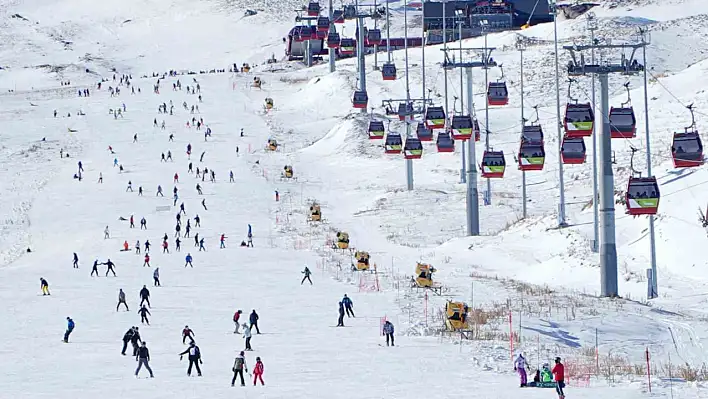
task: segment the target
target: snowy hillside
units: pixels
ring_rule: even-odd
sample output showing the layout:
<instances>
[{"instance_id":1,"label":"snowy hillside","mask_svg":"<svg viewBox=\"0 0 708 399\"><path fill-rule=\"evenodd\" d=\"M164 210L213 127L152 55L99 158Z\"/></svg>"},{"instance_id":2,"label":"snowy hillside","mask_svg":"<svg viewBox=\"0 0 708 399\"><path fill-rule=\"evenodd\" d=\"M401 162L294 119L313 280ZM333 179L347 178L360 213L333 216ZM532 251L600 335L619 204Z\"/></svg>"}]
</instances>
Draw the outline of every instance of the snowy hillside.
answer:
<instances>
[{"instance_id":1,"label":"snowy hillside","mask_svg":"<svg viewBox=\"0 0 708 399\"><path fill-rule=\"evenodd\" d=\"M704 306L708 264L699 250L707 238L696 211L706 209L706 168L673 169L670 150L672 134L691 122L684 105L693 104L702 139L708 116L708 96L701 82L708 71L706 8L699 0L607 2L596 8L600 39L618 41L645 27L653 34L647 56L651 74L648 93L653 169L663 192L656 225L660 298L647 302L645 270L649 267L648 220L627 215L616 205L621 300L599 299L599 258L592 250L592 164L564 165L568 228L557 229L559 186L552 23L487 37L510 89L510 105L489 110L490 146L507 154L505 179L492 181L491 203L480 208L482 237L465 237L465 185L459 183L460 153L436 153L434 143L424 143L424 157L414 161L415 190L407 192L403 157L384 154L381 142L367 139L369 116L353 111L350 98L357 83L356 60L337 61L337 72L330 74L326 62L307 69L295 61L263 65L272 54L280 59L298 2L182 1L129 1L111 6L83 0L4 1L0 6L0 224L0 298L8 334L18 342L2 350L0 398L117 397L360 398L465 397L502 398L520 394L510 357L523 350L533 370L559 355L565 360L569 395L574 398L705 397L708 327ZM521 217L521 174L514 163L521 125L519 34L530 44L524 55L524 112L532 120L535 106L547 139L544 171L527 173L528 218ZM630 148L638 148L633 167L645 169L644 98L641 77L630 78L632 102L639 122L636 140L613 140L616 191L624 191L630 172ZM244 339L233 331L232 314L243 309L242 322L256 309L262 334L254 336L245 360L251 372L257 355L263 359L265 387L230 387L234 358L244 347ZM397 81L384 82L367 56L367 86L374 117L384 119L381 100L405 97L404 51L392 54L400 73ZM136 358L120 354L122 336L132 326L138 326L150 352L155 379L134 379ZM443 331L445 302L464 301L472 308L476 340ZM203 356L202 377L187 378L180 333L186 324L193 329ZM426 86L442 106L444 87L441 46L426 47ZM348 232L352 249L368 251L377 272L352 272L353 252L331 249L338 231ZM417 261L434 265L441 294L409 288ZM181 75L160 79L159 94L153 92L153 73L223 69L246 62L255 66L251 72ZM558 22L561 46L588 40L583 18ZM421 48L409 50L411 96L422 95ZM139 323L139 292L144 284L151 290L150 325ZM484 74L474 75L475 111L484 125ZM354 301L355 318L344 317L345 328L337 328L338 303L345 293ZM610 78L612 105L625 101L624 78ZM383 319L395 324L396 348L387 348L380 331ZM463 91L458 72L449 73L450 108ZM393 3L392 35L403 35L402 3ZM582 77L572 91L581 101L589 101L590 80ZM153 244L149 268L133 247L148 240ZM175 219L183 202L181 252L175 249ZM570 56L561 52L561 103L567 102L564 67ZM188 165L215 172L215 183L188 172ZM100 264L98 277L90 276L92 263L115 262L115 277ZM323 223L307 222L312 203L321 205ZM125 291L130 312L115 310L119 288ZM67 345L61 342L68 316L77 323ZM551 398L553 390L524 389L528 398ZM252 225L254 249L238 247ZM645 350L651 354L651 394L646 380ZM48 280L51 297L40 294L39 277ZM411 25L420 31L420 12L410 12ZM465 47L483 47L483 38L464 40ZM153 287L152 276L159 266L162 287ZM306 266L313 272L311 285L301 281ZM278 151L265 150L268 138L279 141ZM404 133L406 125L393 120L389 129ZM285 164L293 167L294 179L282 178ZM475 145L478 164L484 150L484 139ZM206 252L195 245L194 233L204 240ZM265 111L264 98L274 98L274 109ZM255 75L264 81L262 89L251 87ZM194 268L183 265L188 252L194 257ZM169 254L161 250L162 235L167 235ZM499 70L490 70L489 81L502 77ZM79 268L71 268L73 252L79 256ZM244 17L246 8L259 10L256 16ZM184 238L186 218L194 229ZM108 87L120 87L120 95L110 95ZM119 80L132 74L131 87ZM172 113L157 113L163 103ZM480 178L480 196L488 184ZM138 227L144 216L148 230ZM90 97L76 95L89 88Z\"/></svg>"}]
</instances>

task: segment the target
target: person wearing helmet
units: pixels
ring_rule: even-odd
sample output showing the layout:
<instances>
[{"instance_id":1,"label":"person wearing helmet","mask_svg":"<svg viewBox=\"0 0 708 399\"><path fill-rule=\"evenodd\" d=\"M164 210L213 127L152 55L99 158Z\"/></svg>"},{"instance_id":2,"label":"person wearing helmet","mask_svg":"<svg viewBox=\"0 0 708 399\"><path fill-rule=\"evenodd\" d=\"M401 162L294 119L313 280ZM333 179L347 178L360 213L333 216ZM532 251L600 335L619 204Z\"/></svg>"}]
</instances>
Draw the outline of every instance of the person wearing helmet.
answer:
<instances>
[{"instance_id":1,"label":"person wearing helmet","mask_svg":"<svg viewBox=\"0 0 708 399\"><path fill-rule=\"evenodd\" d=\"M202 375L199 365L202 361L201 359L201 355L198 345L197 347L193 340L190 344L189 348L180 354L180 359L181 361L184 354L188 354L189 365L187 371L187 375L190 376L191 374L192 367L195 366L199 376L203 376Z\"/></svg>"},{"instance_id":2,"label":"person wearing helmet","mask_svg":"<svg viewBox=\"0 0 708 399\"><path fill-rule=\"evenodd\" d=\"M194 343L194 334L192 330L186 325L185 326L182 332L183 338L183 345L188 337L192 343Z\"/></svg>"},{"instance_id":3,"label":"person wearing helmet","mask_svg":"<svg viewBox=\"0 0 708 399\"><path fill-rule=\"evenodd\" d=\"M515 359L514 366L514 370L519 374L520 380L520 387L527 387L527 371L528 365L526 360L522 353L519 353L517 358Z\"/></svg>"},{"instance_id":4,"label":"person wearing helmet","mask_svg":"<svg viewBox=\"0 0 708 399\"><path fill-rule=\"evenodd\" d=\"M552 370L552 373L556 382L556 391L558 395L559 399L565 399L563 388L565 387L564 380L564 366L561 362L561 358L556 356L555 361L555 365Z\"/></svg>"},{"instance_id":5,"label":"person wearing helmet","mask_svg":"<svg viewBox=\"0 0 708 399\"><path fill-rule=\"evenodd\" d=\"M234 373L231 384L232 387L235 383L238 376L240 376L241 386L245 386L244 374L244 370L248 372L247 366L245 360L245 352L241 351L235 359L234 366L233 364L232 370Z\"/></svg>"}]
</instances>

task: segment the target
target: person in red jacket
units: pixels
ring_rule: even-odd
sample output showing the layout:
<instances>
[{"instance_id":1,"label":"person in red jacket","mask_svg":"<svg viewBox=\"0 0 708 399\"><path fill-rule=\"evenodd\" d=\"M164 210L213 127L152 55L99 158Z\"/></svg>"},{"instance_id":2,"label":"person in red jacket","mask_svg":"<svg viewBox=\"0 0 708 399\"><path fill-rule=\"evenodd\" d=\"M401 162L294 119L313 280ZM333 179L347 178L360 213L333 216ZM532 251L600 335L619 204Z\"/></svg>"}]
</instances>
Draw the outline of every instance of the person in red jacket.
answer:
<instances>
[{"instance_id":1,"label":"person in red jacket","mask_svg":"<svg viewBox=\"0 0 708 399\"><path fill-rule=\"evenodd\" d=\"M253 383L255 387L257 384L257 380L260 380L261 384L264 385L264 381L263 380L262 375L264 371L264 367L260 357L256 357L256 364L253 370L253 376L254 378Z\"/></svg>"},{"instance_id":2,"label":"person in red jacket","mask_svg":"<svg viewBox=\"0 0 708 399\"><path fill-rule=\"evenodd\" d=\"M150 258L149 254L146 254L144 258L144 263L143 267L147 266L150 267L149 261L150 263Z\"/></svg>"},{"instance_id":3,"label":"person in red jacket","mask_svg":"<svg viewBox=\"0 0 708 399\"><path fill-rule=\"evenodd\" d=\"M558 394L559 399L565 399L563 388L565 387L564 380L564 366L561 362L561 358L556 356L555 361L555 365L552 370L552 373L556 382L556 391Z\"/></svg>"},{"instance_id":4,"label":"person in red jacket","mask_svg":"<svg viewBox=\"0 0 708 399\"><path fill-rule=\"evenodd\" d=\"M242 315L242 310L238 310L238 311L234 313L233 320L235 324L235 329L234 334L240 334L239 328L240 326L239 321L241 313Z\"/></svg>"}]
</instances>

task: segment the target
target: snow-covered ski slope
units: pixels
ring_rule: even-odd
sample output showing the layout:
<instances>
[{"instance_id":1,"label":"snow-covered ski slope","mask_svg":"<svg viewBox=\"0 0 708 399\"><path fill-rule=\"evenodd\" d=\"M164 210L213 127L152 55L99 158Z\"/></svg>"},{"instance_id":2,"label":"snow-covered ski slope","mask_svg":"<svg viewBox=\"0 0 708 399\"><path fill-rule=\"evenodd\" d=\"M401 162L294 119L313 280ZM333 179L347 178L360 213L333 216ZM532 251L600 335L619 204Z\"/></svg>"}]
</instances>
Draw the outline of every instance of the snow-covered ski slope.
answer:
<instances>
[{"instance_id":1,"label":"snow-covered ski slope","mask_svg":"<svg viewBox=\"0 0 708 399\"><path fill-rule=\"evenodd\" d=\"M660 80L649 85L654 170L663 190L656 232L661 297L646 306L644 272L648 265L647 219L625 216L618 204L617 233L622 295L635 300L598 300L599 260L588 248L592 237L591 164L565 167L569 228L555 230L558 195L552 25L535 26L522 34L539 40L525 52L525 112L532 119L535 104L548 141L545 171L527 174L529 219L521 221L520 174L512 163L520 129L519 66L515 32L488 36L496 60L503 63L512 98L508 107L490 110L491 145L506 152L508 168L504 180L492 182L492 204L481 209L483 237L465 238L464 186L459 184L460 154L438 154L430 143L414 166L416 190L405 192L405 166L402 157L385 155L379 144L366 138L367 118L352 112L349 101L357 79L354 60L338 62L338 72L329 75L326 65L305 69L293 62L257 67L251 74L213 74L179 77L183 87L198 79L203 97L198 116L189 114L180 104L197 104L197 96L171 90L175 78L164 79L159 96L151 92L155 79L138 77L168 70L206 70L281 56L283 37L291 26L297 2L255 5L228 1L128 1L109 7L98 2L33 0L3 2L0 49L0 139L0 314L14 343L2 350L0 398L113 397L365 398L460 397L506 398L519 393L509 358L508 341L459 341L457 337L433 335L446 299L464 300L483 310L503 308L510 300L515 331L521 331L521 347L534 367L559 355L577 368L567 394L579 398L649 396L645 378L620 375L610 387L603 377L591 379L588 387L578 375L589 371L583 353L594 350L597 331L602 358L614 352L639 365L648 346L658 369L669 361L699 368L705 361L705 262L700 253L706 234L697 219L697 208L705 208L705 169L674 172L669 154L672 132L689 123L682 104L695 103L699 130L705 126L708 99L700 82L707 71L704 5L699 1L648 2L595 10L600 20L599 36L617 39L643 24L653 31L648 58ZM254 352L246 354L250 369L257 355L264 360L266 387L230 388L231 366L244 341L232 332L234 310L259 311L262 335L253 335ZM152 292L151 325L139 328L151 351L155 380L134 380L135 359L119 355L123 332L137 323L138 290L146 283ZM179 197L190 219L199 213L203 227L192 230L206 239L207 252L198 252L191 238L183 238L181 253L174 249L175 208L171 199L173 174L180 173ZM325 248L339 229L349 233L353 247L369 251L379 270L379 292L366 292L377 282L372 275L349 272L350 256ZM186 324L193 329L204 357L203 378L188 379L177 354L183 350L179 333ZM629 147L640 149L636 167L644 168L643 121L634 141L614 141L616 188L623 191L629 172ZM434 279L445 287L441 297L407 289L416 261L430 262L439 270ZM385 83L369 65L368 94L380 117L380 100L405 96L405 79ZM114 99L94 85L112 69L132 75L142 94L131 95L128 88ZM653 379L652 396L707 397L701 384ZM438 97L444 92L440 50L427 49L427 86ZM201 182L187 172L186 145L192 144L192 163L215 170L217 183ZM335 329L338 302L345 292L353 299L358 317ZM143 267L143 255L119 251L124 241L152 242L152 268ZM564 44L583 38L585 21L560 21L559 34ZM421 93L420 49L409 50L411 95ZM379 330L382 316L396 325L397 348L385 348ZM118 277L89 277L92 261L115 262ZM305 218L312 200L321 204L325 223L308 225ZM632 79L632 99L639 121L644 119L640 80ZM202 132L184 125L193 116L202 117L214 134L206 143ZM131 312L114 312L119 287L126 291ZM623 79L611 79L613 104L624 100ZM78 324L68 344L60 343L68 315ZM148 221L148 230L130 229L124 220L131 215ZM252 223L255 249L238 248ZM504 321L485 330L498 339L509 330ZM299 284L305 264L313 270L313 286ZM583 79L573 94L586 101L590 82ZM285 164L293 165L295 181L283 181L279 176ZM552 390L523 390L529 398L551 398ZM163 287L150 288L154 267L160 267ZM263 149L268 138L276 138L282 147L274 154ZM173 101L174 116L157 114L157 106ZM460 96L459 75L452 73L450 96ZM49 280L51 297L40 296L39 277ZM276 8L243 19L245 8ZM484 93L483 74L475 73L475 93ZM403 33L398 3L392 32ZM161 254L162 235L168 234L171 254ZM82 182L72 179L80 160L85 168ZM256 74L265 81L262 91L249 86ZM125 103L127 110L118 120L108 113ZM270 95L276 108L265 114L262 101ZM195 268L183 268L186 252L193 254ZM91 98L77 98L77 88L91 88ZM160 163L160 154L170 150L175 162ZM484 122L483 96L477 97L476 110ZM71 269L72 252L80 256L80 269ZM218 249L220 234L227 235L227 249ZM153 127L153 119L166 122L166 130ZM393 55L401 72L403 51ZM482 40L467 40L464 46L482 46ZM114 157L126 168L122 174L113 165ZM155 197L157 184L163 187L165 198ZM204 196L196 195L196 183L203 185ZM102 239L107 224L112 238ZM59 159L60 148L71 157ZM125 192L129 180L135 192ZM477 144L478 161L484 148Z\"/></svg>"}]
</instances>

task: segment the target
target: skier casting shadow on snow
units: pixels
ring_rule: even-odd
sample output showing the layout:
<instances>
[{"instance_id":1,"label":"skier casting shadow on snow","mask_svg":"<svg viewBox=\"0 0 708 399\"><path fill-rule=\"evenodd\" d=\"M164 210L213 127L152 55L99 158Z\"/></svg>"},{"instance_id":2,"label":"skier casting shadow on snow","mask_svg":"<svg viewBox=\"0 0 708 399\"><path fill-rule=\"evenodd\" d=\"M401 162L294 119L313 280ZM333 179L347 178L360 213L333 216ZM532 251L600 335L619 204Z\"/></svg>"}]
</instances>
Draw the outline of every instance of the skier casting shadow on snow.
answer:
<instances>
[{"instance_id":1,"label":"skier casting shadow on snow","mask_svg":"<svg viewBox=\"0 0 708 399\"><path fill-rule=\"evenodd\" d=\"M339 315L337 327L344 327L344 323L343 322L345 313L344 306L342 302L339 302Z\"/></svg>"}]
</instances>

